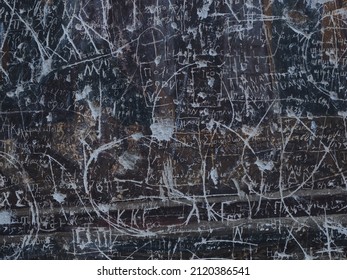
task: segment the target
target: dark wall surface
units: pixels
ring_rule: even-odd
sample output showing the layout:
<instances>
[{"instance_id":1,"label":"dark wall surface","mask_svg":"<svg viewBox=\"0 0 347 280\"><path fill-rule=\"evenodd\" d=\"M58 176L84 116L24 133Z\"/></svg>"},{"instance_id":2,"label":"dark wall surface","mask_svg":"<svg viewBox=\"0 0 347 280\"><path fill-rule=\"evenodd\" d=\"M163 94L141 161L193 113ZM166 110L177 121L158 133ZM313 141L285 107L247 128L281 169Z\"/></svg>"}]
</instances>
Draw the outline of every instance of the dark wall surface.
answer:
<instances>
[{"instance_id":1,"label":"dark wall surface","mask_svg":"<svg viewBox=\"0 0 347 280\"><path fill-rule=\"evenodd\" d=\"M347 5L341 0L300 0L296 1L266 0L90 0L33 0L27 1L1 0L0 9L0 259L180 259L202 258L253 259L345 259L347 252L347 124L347 70Z\"/></svg>"}]
</instances>

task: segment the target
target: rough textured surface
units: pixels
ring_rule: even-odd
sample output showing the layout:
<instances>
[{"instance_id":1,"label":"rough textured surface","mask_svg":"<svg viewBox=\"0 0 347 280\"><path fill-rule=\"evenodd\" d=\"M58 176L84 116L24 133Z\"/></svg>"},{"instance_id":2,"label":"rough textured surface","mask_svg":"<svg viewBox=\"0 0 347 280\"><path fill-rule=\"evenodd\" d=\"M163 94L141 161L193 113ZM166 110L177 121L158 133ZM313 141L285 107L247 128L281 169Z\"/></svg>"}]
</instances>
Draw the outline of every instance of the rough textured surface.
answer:
<instances>
[{"instance_id":1,"label":"rough textured surface","mask_svg":"<svg viewBox=\"0 0 347 280\"><path fill-rule=\"evenodd\" d=\"M347 156L346 35L347 7L343 0L327 1L300 0L296 1L264 0L89 0L33 0L27 1L1 0L0 8L0 259L176 259L209 258L264 259L346 259L347 247L347 197L346 170Z\"/></svg>"}]
</instances>

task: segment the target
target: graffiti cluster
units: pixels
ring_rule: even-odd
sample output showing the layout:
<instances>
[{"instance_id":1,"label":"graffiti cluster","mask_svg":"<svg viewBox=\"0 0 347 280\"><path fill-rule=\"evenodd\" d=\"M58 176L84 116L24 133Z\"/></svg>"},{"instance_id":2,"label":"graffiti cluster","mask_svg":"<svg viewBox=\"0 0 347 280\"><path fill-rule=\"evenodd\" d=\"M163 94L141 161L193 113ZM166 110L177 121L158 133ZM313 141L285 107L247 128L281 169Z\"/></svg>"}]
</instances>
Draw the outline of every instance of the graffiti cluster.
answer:
<instances>
[{"instance_id":1,"label":"graffiti cluster","mask_svg":"<svg viewBox=\"0 0 347 280\"><path fill-rule=\"evenodd\" d=\"M347 255L347 95L347 36L347 4L341 0L300 0L296 1L266 0L81 0L2 0L0 8L0 259L177 259L219 258L232 259L342 259Z\"/></svg>"}]
</instances>

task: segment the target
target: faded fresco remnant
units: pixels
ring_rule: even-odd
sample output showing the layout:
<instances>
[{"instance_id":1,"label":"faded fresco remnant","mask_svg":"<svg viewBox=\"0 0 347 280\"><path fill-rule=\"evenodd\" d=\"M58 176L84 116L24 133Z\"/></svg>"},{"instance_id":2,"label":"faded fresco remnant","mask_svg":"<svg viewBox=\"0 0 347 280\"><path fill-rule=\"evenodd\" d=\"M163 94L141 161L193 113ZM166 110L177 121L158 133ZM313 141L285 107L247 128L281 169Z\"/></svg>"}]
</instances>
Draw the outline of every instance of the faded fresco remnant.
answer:
<instances>
[{"instance_id":1,"label":"faded fresco remnant","mask_svg":"<svg viewBox=\"0 0 347 280\"><path fill-rule=\"evenodd\" d=\"M0 4L0 259L172 259L224 258L229 259L346 259L347 253L347 10L346 0L301 0L295 1L271 0L80 0L32 0L28 1L2 0Z\"/></svg>"}]
</instances>

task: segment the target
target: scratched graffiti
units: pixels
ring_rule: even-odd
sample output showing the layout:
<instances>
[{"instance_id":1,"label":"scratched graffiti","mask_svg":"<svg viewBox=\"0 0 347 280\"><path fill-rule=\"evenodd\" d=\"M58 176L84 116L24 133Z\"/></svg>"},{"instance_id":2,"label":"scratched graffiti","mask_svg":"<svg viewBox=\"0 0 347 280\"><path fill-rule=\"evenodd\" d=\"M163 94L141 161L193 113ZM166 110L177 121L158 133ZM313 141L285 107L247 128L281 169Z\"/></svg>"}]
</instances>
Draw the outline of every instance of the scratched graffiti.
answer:
<instances>
[{"instance_id":1,"label":"scratched graffiti","mask_svg":"<svg viewBox=\"0 0 347 280\"><path fill-rule=\"evenodd\" d=\"M301 0L295 1L271 0L80 0L1 0L0 8L0 259L9 259L340 259L347 258L347 87L347 4L341 0Z\"/></svg>"}]
</instances>

